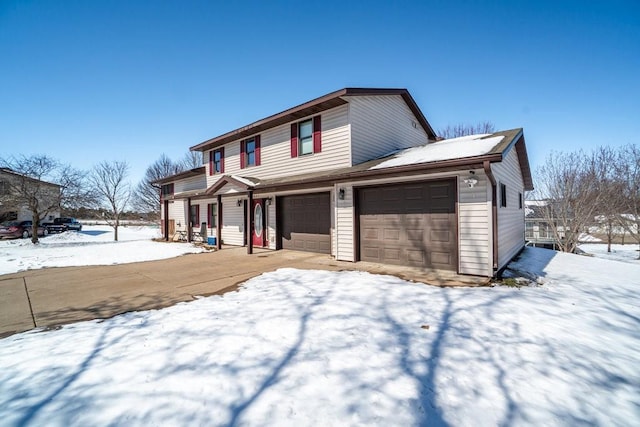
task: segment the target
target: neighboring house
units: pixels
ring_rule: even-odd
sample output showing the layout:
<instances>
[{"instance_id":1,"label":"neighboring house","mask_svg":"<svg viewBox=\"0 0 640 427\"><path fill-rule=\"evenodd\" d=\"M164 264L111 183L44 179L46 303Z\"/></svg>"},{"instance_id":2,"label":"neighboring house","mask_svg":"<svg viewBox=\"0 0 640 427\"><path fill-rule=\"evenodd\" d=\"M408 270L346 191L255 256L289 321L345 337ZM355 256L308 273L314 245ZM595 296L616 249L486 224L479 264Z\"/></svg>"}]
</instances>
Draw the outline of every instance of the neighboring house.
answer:
<instances>
[{"instance_id":1,"label":"neighboring house","mask_svg":"<svg viewBox=\"0 0 640 427\"><path fill-rule=\"evenodd\" d=\"M20 201L21 197L14 197L13 192L24 186L31 188L37 188L42 195L43 199L56 198L60 191L60 185L47 182L28 177L12 170L8 168L0 168L0 222L12 220L23 221L33 221L32 214L25 202ZM47 217L40 220L52 220L60 216L59 209L48 213ZM31 181L36 186L28 186Z\"/></svg>"},{"instance_id":2,"label":"neighboring house","mask_svg":"<svg viewBox=\"0 0 640 427\"><path fill-rule=\"evenodd\" d=\"M201 230L216 238L216 245L246 245L249 254L256 247L275 249L281 248L325 253L344 261L368 261L454 271L463 274L492 276L507 264L524 246L524 222L523 193L533 188L522 129L440 141L408 91L404 89L361 89L347 88L326 95L195 145L190 150L202 152L205 166L157 181L162 185L161 208L163 234L169 240L179 231L189 239Z\"/></svg>"}]
</instances>

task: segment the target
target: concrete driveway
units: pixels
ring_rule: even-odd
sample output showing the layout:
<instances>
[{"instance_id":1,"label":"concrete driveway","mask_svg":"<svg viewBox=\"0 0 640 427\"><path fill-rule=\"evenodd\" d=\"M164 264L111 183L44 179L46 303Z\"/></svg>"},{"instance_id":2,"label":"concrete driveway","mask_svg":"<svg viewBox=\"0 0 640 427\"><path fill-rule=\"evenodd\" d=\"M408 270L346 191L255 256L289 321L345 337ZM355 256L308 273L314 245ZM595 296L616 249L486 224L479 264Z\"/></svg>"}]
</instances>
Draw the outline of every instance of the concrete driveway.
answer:
<instances>
[{"instance_id":1,"label":"concrete driveway","mask_svg":"<svg viewBox=\"0 0 640 427\"><path fill-rule=\"evenodd\" d=\"M486 284L487 279L445 273L367 263L337 262L327 255L290 251L258 251L249 257L246 253L246 248L225 248L221 251L199 254L193 254L165 260L106 266L69 267L34 270L0 276L0 338L5 336L39 327L52 327L78 321L110 317L130 311L153 309L165 307L184 301L192 301L194 297L220 294L237 289L238 285L255 276L284 267L331 270L361 270L381 274L392 274L403 278L441 286L476 286Z\"/></svg>"}]
</instances>

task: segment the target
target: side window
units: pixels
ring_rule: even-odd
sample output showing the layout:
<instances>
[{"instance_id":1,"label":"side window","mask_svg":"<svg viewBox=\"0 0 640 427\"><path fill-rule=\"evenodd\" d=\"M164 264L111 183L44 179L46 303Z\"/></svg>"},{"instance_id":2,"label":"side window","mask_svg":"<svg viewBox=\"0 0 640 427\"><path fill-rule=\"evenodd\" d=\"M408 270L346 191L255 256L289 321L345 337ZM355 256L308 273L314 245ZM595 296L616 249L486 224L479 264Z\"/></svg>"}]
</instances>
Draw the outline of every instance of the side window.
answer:
<instances>
[{"instance_id":1,"label":"side window","mask_svg":"<svg viewBox=\"0 0 640 427\"><path fill-rule=\"evenodd\" d=\"M522 209L523 207L523 194L521 193L519 193L519 209Z\"/></svg>"},{"instance_id":2,"label":"side window","mask_svg":"<svg viewBox=\"0 0 640 427\"><path fill-rule=\"evenodd\" d=\"M507 207L507 196L506 185L502 183L500 183L500 206L503 207Z\"/></svg>"}]
</instances>

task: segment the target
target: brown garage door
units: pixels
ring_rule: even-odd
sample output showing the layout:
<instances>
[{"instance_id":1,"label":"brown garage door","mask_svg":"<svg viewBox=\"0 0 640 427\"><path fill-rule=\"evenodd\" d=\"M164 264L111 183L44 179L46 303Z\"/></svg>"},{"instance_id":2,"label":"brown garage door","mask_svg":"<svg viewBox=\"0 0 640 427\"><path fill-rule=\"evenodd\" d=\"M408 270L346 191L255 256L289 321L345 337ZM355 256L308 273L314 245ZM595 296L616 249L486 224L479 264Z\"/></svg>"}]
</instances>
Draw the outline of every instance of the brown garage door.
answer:
<instances>
[{"instance_id":1,"label":"brown garage door","mask_svg":"<svg viewBox=\"0 0 640 427\"><path fill-rule=\"evenodd\" d=\"M279 213L281 217L281 247L285 249L292 249L296 250L330 254L331 248L330 226L331 222L330 211L330 193L317 193L305 195L285 196L279 199Z\"/></svg>"},{"instance_id":2,"label":"brown garage door","mask_svg":"<svg viewBox=\"0 0 640 427\"><path fill-rule=\"evenodd\" d=\"M457 222L455 209L456 191L456 180L440 180L436 181L372 187L359 189L358 194L360 253L360 260L366 261L449 270L457 270Z\"/></svg>"}]
</instances>

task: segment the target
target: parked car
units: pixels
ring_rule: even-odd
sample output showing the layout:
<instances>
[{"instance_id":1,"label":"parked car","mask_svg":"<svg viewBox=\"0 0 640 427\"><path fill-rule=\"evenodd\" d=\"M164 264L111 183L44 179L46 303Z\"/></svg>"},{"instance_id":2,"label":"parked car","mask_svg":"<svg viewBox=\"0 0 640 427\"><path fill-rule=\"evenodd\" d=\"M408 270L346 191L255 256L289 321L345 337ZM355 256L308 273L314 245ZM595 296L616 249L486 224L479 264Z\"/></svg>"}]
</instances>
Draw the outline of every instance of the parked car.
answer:
<instances>
[{"instance_id":1,"label":"parked car","mask_svg":"<svg viewBox=\"0 0 640 427\"><path fill-rule=\"evenodd\" d=\"M8 221L0 224L0 239L7 238L28 238L32 236L32 221ZM49 234L48 228L38 224L37 231L38 236L45 236Z\"/></svg>"},{"instance_id":2,"label":"parked car","mask_svg":"<svg viewBox=\"0 0 640 427\"><path fill-rule=\"evenodd\" d=\"M46 224L46 226L50 232L63 232L68 230L81 231L83 225L74 218L68 217L61 217L54 219L53 223Z\"/></svg>"}]
</instances>

